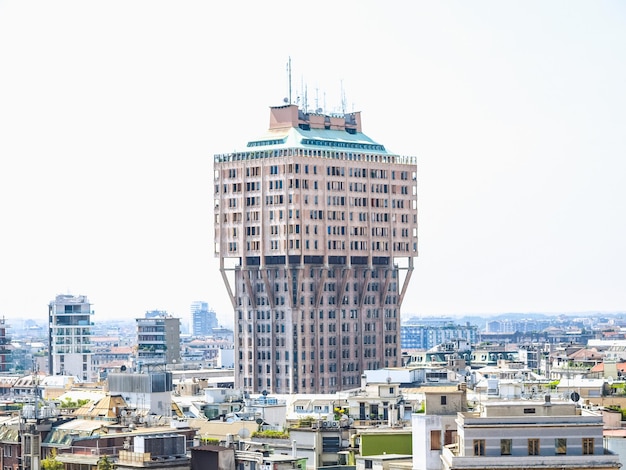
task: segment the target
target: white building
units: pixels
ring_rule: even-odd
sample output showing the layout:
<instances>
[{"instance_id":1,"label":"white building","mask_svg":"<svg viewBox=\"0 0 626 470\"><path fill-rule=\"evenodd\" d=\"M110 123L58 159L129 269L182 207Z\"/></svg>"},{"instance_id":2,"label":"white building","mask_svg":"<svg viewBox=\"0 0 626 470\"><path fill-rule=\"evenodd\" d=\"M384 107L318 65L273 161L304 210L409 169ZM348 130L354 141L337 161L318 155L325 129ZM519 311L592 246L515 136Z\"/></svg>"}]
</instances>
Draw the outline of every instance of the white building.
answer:
<instances>
[{"instance_id":1,"label":"white building","mask_svg":"<svg viewBox=\"0 0 626 470\"><path fill-rule=\"evenodd\" d=\"M172 373L164 371L152 371L154 372L133 373L127 372L115 373L111 373L107 376L110 395L121 395L130 408L135 409L140 415L150 414L155 415L157 418L164 417L170 418L172 414L172 396L173 386Z\"/></svg>"},{"instance_id":2,"label":"white building","mask_svg":"<svg viewBox=\"0 0 626 470\"><path fill-rule=\"evenodd\" d=\"M594 469L618 469L620 465L618 456L605 449L603 445L603 420L601 414L585 411L579 416L575 404L566 402L551 402L549 398L544 401L501 401L484 403L480 412L465 412L457 414L457 443L443 447L441 458L444 470L511 469L533 469L560 470L565 468ZM422 468L414 465L414 470Z\"/></svg>"},{"instance_id":3,"label":"white building","mask_svg":"<svg viewBox=\"0 0 626 470\"><path fill-rule=\"evenodd\" d=\"M95 371L93 370L91 344L90 338L92 333L92 322L91 317L94 313L86 296L82 295L76 296L65 294L57 295L55 299L49 303L49 375L74 375L82 380L89 381L95 380Z\"/></svg>"}]
</instances>

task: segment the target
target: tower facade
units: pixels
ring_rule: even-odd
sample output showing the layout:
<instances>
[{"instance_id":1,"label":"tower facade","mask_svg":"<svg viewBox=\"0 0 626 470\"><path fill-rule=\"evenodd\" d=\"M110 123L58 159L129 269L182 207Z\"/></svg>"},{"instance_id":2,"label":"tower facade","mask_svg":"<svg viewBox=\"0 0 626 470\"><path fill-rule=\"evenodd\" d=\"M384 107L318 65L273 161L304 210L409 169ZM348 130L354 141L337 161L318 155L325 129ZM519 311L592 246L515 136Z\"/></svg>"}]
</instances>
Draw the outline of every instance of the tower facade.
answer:
<instances>
[{"instance_id":1,"label":"tower facade","mask_svg":"<svg viewBox=\"0 0 626 470\"><path fill-rule=\"evenodd\" d=\"M247 392L300 393L328 393L358 387L364 370L401 365L400 342L400 308L408 286L417 252L417 170L415 157L397 156L362 133L360 113L328 115L303 112L295 104L270 108L270 127L266 134L248 143L246 149L214 157L215 226L215 253L235 313L235 385Z\"/></svg>"},{"instance_id":2,"label":"tower facade","mask_svg":"<svg viewBox=\"0 0 626 470\"><path fill-rule=\"evenodd\" d=\"M87 297L83 295L76 296L68 294L64 295L57 295L55 299L49 303L49 374L54 375L72 375L86 381L94 379L91 348L92 322L91 317L94 313L91 309L91 305Z\"/></svg>"}]
</instances>

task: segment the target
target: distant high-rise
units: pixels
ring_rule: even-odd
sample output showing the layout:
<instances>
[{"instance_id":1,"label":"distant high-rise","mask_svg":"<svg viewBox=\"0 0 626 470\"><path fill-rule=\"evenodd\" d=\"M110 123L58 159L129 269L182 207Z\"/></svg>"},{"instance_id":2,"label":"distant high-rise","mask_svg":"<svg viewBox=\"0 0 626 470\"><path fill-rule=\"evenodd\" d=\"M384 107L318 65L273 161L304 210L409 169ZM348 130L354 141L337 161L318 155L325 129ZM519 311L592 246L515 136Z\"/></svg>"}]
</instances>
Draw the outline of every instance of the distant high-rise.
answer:
<instances>
[{"instance_id":1,"label":"distant high-rise","mask_svg":"<svg viewBox=\"0 0 626 470\"><path fill-rule=\"evenodd\" d=\"M206 336L211 334L213 329L217 327L218 323L216 313L209 306L207 302L196 301L191 304L192 330L192 336Z\"/></svg>"},{"instance_id":2,"label":"distant high-rise","mask_svg":"<svg viewBox=\"0 0 626 470\"><path fill-rule=\"evenodd\" d=\"M417 255L417 220L416 159L394 154L362 133L360 113L333 115L305 112L293 104L270 108L270 129L260 138L250 141L245 149L214 157L215 227L215 253L235 314L235 385L248 392L299 393L326 393L358 387L364 370L400 365L400 307L413 270L413 260Z\"/></svg>"},{"instance_id":3,"label":"distant high-rise","mask_svg":"<svg viewBox=\"0 0 626 470\"><path fill-rule=\"evenodd\" d=\"M91 317L94 313L87 297L83 295L76 296L62 293L49 303L49 374L54 375L72 375L84 380L95 380L92 362L92 355L90 338L92 334L92 321Z\"/></svg>"}]
</instances>

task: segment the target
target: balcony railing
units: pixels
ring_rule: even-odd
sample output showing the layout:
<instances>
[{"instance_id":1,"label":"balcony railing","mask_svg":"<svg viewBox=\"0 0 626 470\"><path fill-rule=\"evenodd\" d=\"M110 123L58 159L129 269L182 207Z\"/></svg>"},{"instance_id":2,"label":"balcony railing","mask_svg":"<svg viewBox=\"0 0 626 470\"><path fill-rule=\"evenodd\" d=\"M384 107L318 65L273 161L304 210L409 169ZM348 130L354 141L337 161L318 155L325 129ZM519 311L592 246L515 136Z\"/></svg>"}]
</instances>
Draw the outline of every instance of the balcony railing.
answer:
<instances>
[{"instance_id":1,"label":"balcony railing","mask_svg":"<svg viewBox=\"0 0 626 470\"><path fill-rule=\"evenodd\" d=\"M94 455L98 456L105 455L110 456L114 456L118 455L120 451L125 450L123 446L103 447L98 447L76 446L74 445L69 448L62 451L58 454L59 458L62 458L62 456L67 454L78 455L92 456Z\"/></svg>"},{"instance_id":2,"label":"balcony railing","mask_svg":"<svg viewBox=\"0 0 626 470\"><path fill-rule=\"evenodd\" d=\"M458 456L458 446L455 444L443 447L441 458L446 468L463 469L484 469L488 468L511 469L526 469L539 468L543 469L586 468L593 466L599 466L604 468L619 467L619 457L615 454L610 453L587 455L567 455L551 456L541 455L535 456L523 455L517 456L513 455L507 456Z\"/></svg>"}]
</instances>

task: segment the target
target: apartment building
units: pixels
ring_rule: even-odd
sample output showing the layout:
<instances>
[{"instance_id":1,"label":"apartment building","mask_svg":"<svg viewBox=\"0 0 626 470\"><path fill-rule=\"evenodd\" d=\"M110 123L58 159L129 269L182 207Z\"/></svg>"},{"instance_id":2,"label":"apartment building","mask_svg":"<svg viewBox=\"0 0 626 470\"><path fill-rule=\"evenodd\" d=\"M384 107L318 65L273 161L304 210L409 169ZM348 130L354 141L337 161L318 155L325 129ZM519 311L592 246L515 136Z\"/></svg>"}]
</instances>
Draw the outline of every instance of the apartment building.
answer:
<instances>
[{"instance_id":1,"label":"apartment building","mask_svg":"<svg viewBox=\"0 0 626 470\"><path fill-rule=\"evenodd\" d=\"M444 470L496 469L527 469L560 470L564 468L595 469L616 469L621 466L618 456L605 449L603 442L603 420L601 414L583 410L579 415L574 402L552 402L547 395L545 401L500 401L483 403L481 411L457 413L457 444L446 446L440 452ZM442 442L434 438L428 444L430 449L442 447ZM440 436L435 431L431 435ZM421 467L414 465L414 470Z\"/></svg>"},{"instance_id":2,"label":"apartment building","mask_svg":"<svg viewBox=\"0 0 626 470\"><path fill-rule=\"evenodd\" d=\"M87 297L83 295L76 296L68 294L61 294L49 303L49 375L72 375L86 381L95 380L92 362L91 337L93 324L92 319L93 311Z\"/></svg>"},{"instance_id":3,"label":"apartment building","mask_svg":"<svg viewBox=\"0 0 626 470\"><path fill-rule=\"evenodd\" d=\"M140 370L143 365L163 365L180 363L181 356L180 349L180 319L164 313L160 316L156 316L147 318L140 318L136 319L137 329L137 364Z\"/></svg>"},{"instance_id":4,"label":"apartment building","mask_svg":"<svg viewBox=\"0 0 626 470\"><path fill-rule=\"evenodd\" d=\"M11 368L15 366L13 363L13 359L12 352L10 344L11 340L7 333L7 328L10 326L6 323L4 318L0 318L0 372L9 372Z\"/></svg>"}]
</instances>

